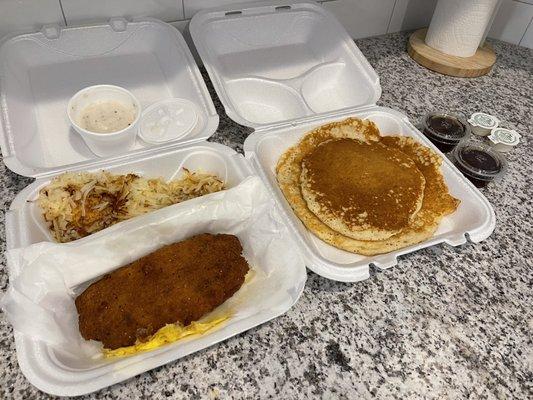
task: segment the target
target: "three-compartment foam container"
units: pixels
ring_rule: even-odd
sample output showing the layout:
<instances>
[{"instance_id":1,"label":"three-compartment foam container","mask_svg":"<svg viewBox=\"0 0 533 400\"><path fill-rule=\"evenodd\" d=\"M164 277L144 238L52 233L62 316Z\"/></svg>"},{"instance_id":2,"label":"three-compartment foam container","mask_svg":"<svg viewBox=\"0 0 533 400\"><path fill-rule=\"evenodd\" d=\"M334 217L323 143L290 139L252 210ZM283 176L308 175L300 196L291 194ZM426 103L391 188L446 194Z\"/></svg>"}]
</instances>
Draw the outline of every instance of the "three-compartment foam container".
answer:
<instances>
[{"instance_id":1,"label":"three-compartment foam container","mask_svg":"<svg viewBox=\"0 0 533 400\"><path fill-rule=\"evenodd\" d=\"M465 243L468 237L476 243L491 235L495 225L495 217L492 207L480 192L444 157L442 171L452 195L462 201L457 211L443 220L434 236L425 242L382 255L372 256L361 256L341 250L327 244L309 232L293 212L276 183L275 168L279 157L290 147L296 144L305 133L320 125L350 117L368 118L376 123L382 135L401 135L413 137L425 145L439 152L400 112L374 105L382 93L378 76L339 22L317 3L296 2L279 4L237 5L230 9L226 8L202 11L194 16L190 25L191 36L229 117L241 124L256 129L244 142L245 156L270 189L294 234L309 268L327 278L344 281L357 281L369 278L369 264L385 269L397 264L398 256L442 242L455 246Z\"/></svg>"},{"instance_id":2,"label":"three-compartment foam container","mask_svg":"<svg viewBox=\"0 0 533 400\"><path fill-rule=\"evenodd\" d=\"M352 116L371 119L378 125L382 135L401 135L410 136L438 151L402 114L390 109L376 106L381 90L377 75L338 21L318 4L305 2L287 3L276 2L237 6L203 11L193 17L190 28L193 39L228 116L238 123L255 129L244 143L245 158L224 145L204 142L218 126L218 117L201 76L180 33L166 24L153 20L128 21L117 19L105 24L73 28L48 27L41 32L9 38L0 46L1 146L5 164L16 173L39 178L17 196L6 216L7 248L11 249L53 240L35 202L39 191L54 176L66 170L108 170L115 173L134 173L148 177L176 178L183 167L215 173L225 180L231 189L254 174L260 177L308 268L329 279L352 282L368 279L370 263L384 269L396 265L398 255L443 242L453 245L465 244L467 237L476 242L485 239L494 230L495 218L491 206L445 157L442 169L451 193L462 201L459 210L443 220L436 234L428 241L383 255L366 257L339 250L323 242L309 232L294 214L276 184L275 167L279 156L310 130L320 125ZM104 83L119 85L133 92L144 108L157 101L181 96L195 103L201 112L198 124L190 134L173 142L155 146L141 141L130 152L107 158L96 158L69 126L65 110L69 97L84 86ZM23 371L40 389L57 394L81 394L125 379L212 344L209 340L200 341L201 345L184 344L188 350L149 352L132 358L116 371L108 365L79 368L76 360L59 359L43 344L15 332L17 351ZM221 340L267 320L274 315L258 315L246 326L226 334ZM296 300L303 287L297 287L292 298ZM50 374L55 375L53 385L46 385ZM287 310L292 304L287 303L276 315Z\"/></svg>"}]
</instances>

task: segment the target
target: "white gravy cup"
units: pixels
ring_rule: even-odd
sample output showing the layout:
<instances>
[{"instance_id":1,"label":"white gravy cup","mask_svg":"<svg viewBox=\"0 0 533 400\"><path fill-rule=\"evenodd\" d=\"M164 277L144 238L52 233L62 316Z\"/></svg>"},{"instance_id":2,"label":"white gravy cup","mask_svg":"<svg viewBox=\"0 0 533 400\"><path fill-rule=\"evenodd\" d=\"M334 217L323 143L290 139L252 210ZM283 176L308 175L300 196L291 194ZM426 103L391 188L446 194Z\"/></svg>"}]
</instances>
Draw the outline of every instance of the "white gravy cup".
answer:
<instances>
[{"instance_id":1,"label":"white gravy cup","mask_svg":"<svg viewBox=\"0 0 533 400\"><path fill-rule=\"evenodd\" d=\"M103 157L125 152L134 145L141 113L140 103L131 92L121 87L110 85L96 85L82 89L73 96L69 102L67 108L67 112L70 122L74 129L78 132L92 152L99 156ZM115 101L127 107L133 107L135 111L135 119L130 125L123 129L115 132L105 133L92 132L82 127L81 122L82 113L86 107L92 104L106 101Z\"/></svg>"}]
</instances>

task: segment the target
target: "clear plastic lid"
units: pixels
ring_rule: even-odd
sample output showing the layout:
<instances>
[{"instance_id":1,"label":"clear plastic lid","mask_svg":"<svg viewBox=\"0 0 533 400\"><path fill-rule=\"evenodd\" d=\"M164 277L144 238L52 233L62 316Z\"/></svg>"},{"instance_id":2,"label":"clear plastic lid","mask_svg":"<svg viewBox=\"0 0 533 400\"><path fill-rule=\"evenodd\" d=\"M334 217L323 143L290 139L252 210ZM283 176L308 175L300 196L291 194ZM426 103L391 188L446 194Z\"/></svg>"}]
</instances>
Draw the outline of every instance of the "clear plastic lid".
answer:
<instances>
[{"instance_id":1,"label":"clear plastic lid","mask_svg":"<svg viewBox=\"0 0 533 400\"><path fill-rule=\"evenodd\" d=\"M488 129L496 128L500 123L499 119L489 114L481 112L477 112L472 114L468 121L471 125L483 128Z\"/></svg>"},{"instance_id":2,"label":"clear plastic lid","mask_svg":"<svg viewBox=\"0 0 533 400\"><path fill-rule=\"evenodd\" d=\"M142 114L139 129L139 135L145 142L158 144L178 139L190 133L196 125L198 120L198 107L192 102L186 99L174 98L155 103L147 108Z\"/></svg>"},{"instance_id":3,"label":"clear plastic lid","mask_svg":"<svg viewBox=\"0 0 533 400\"><path fill-rule=\"evenodd\" d=\"M464 141L456 147L453 154L454 162L461 171L468 176L483 181L491 181L501 176L505 173L507 166L505 159L497 152L487 145L481 142Z\"/></svg>"},{"instance_id":4,"label":"clear plastic lid","mask_svg":"<svg viewBox=\"0 0 533 400\"><path fill-rule=\"evenodd\" d=\"M465 121L465 117L463 113L455 111L448 112L446 111L434 111L426 115L422 121L423 131L425 135L432 139L445 143L457 143L468 136L470 134L470 130Z\"/></svg>"}]
</instances>

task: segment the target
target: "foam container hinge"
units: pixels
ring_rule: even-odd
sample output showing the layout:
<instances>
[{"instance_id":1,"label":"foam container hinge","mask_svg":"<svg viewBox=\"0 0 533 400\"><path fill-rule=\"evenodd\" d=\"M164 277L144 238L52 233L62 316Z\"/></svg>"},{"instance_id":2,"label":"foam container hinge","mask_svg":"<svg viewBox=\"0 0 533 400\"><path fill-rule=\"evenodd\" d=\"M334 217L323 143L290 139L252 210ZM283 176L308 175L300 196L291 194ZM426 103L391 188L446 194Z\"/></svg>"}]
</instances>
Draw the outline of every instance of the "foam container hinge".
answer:
<instances>
[{"instance_id":1,"label":"foam container hinge","mask_svg":"<svg viewBox=\"0 0 533 400\"><path fill-rule=\"evenodd\" d=\"M114 84L130 90L139 100L143 109L158 101L178 97L192 101L199 109L198 122L188 134L176 140L157 145L145 143L138 137L134 148L121 154L103 159L109 161L138 155L179 144L186 144L205 140L216 130L219 120L209 93L190 51L179 31L167 24L154 19L128 21L122 18L115 18L106 23L97 25L62 28L58 26L46 26L39 32L18 35L4 38L0 45L0 145L4 161L8 168L21 175L39 177L58 173L68 168L90 167L101 160L91 152L77 133L71 128L66 111L68 101L76 92L85 87L100 84Z\"/></svg>"},{"instance_id":2,"label":"foam container hinge","mask_svg":"<svg viewBox=\"0 0 533 400\"><path fill-rule=\"evenodd\" d=\"M273 128L271 131L255 132L246 139L244 146L245 154L270 190L286 218L297 240L309 268L315 272L330 279L345 281L358 281L369 277L369 265L372 264L381 269L389 268L397 264L397 257L440 243L446 243L452 246L464 244L467 240L466 235L474 242L482 241L493 232L496 220L492 206L486 199L427 138L412 125L404 115L389 108L374 106L361 111L341 113L318 120L314 120L294 126ZM381 255L371 256L357 255L334 247L324 242L308 231L292 210L283 195L277 184L275 170L279 157L290 147L294 145L309 131L318 126L349 117L355 117L371 120L376 123L382 136L392 135L407 136L413 138L442 155L443 159L442 171L450 193L462 202L457 211L443 219L434 235L426 241L395 251Z\"/></svg>"}]
</instances>

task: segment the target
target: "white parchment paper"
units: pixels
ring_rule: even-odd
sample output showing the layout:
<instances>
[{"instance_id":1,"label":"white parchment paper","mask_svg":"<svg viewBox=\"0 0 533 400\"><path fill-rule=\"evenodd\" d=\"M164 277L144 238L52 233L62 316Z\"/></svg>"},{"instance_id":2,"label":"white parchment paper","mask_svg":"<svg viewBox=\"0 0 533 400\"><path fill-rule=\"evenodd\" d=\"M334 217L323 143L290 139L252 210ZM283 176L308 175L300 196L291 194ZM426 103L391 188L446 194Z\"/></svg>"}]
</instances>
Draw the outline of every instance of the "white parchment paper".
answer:
<instances>
[{"instance_id":1,"label":"white parchment paper","mask_svg":"<svg viewBox=\"0 0 533 400\"><path fill-rule=\"evenodd\" d=\"M165 208L121 223L85 238L68 244L38 243L25 248L11 250L6 253L11 277L11 283L0 304L6 315L16 331L36 341L40 341L79 357L95 358L100 352L100 344L83 340L78 329L78 316L74 302L76 296L97 278L162 247L201 233L228 233L238 236L244 248L244 254L253 270L252 277L236 294L222 306L231 309L233 315L226 325L237 324L240 320L252 316L260 316L262 310L286 309L296 301L305 283L306 276L304 263L287 229L280 219L274 204L258 177L250 177L234 188Z\"/></svg>"}]
</instances>

